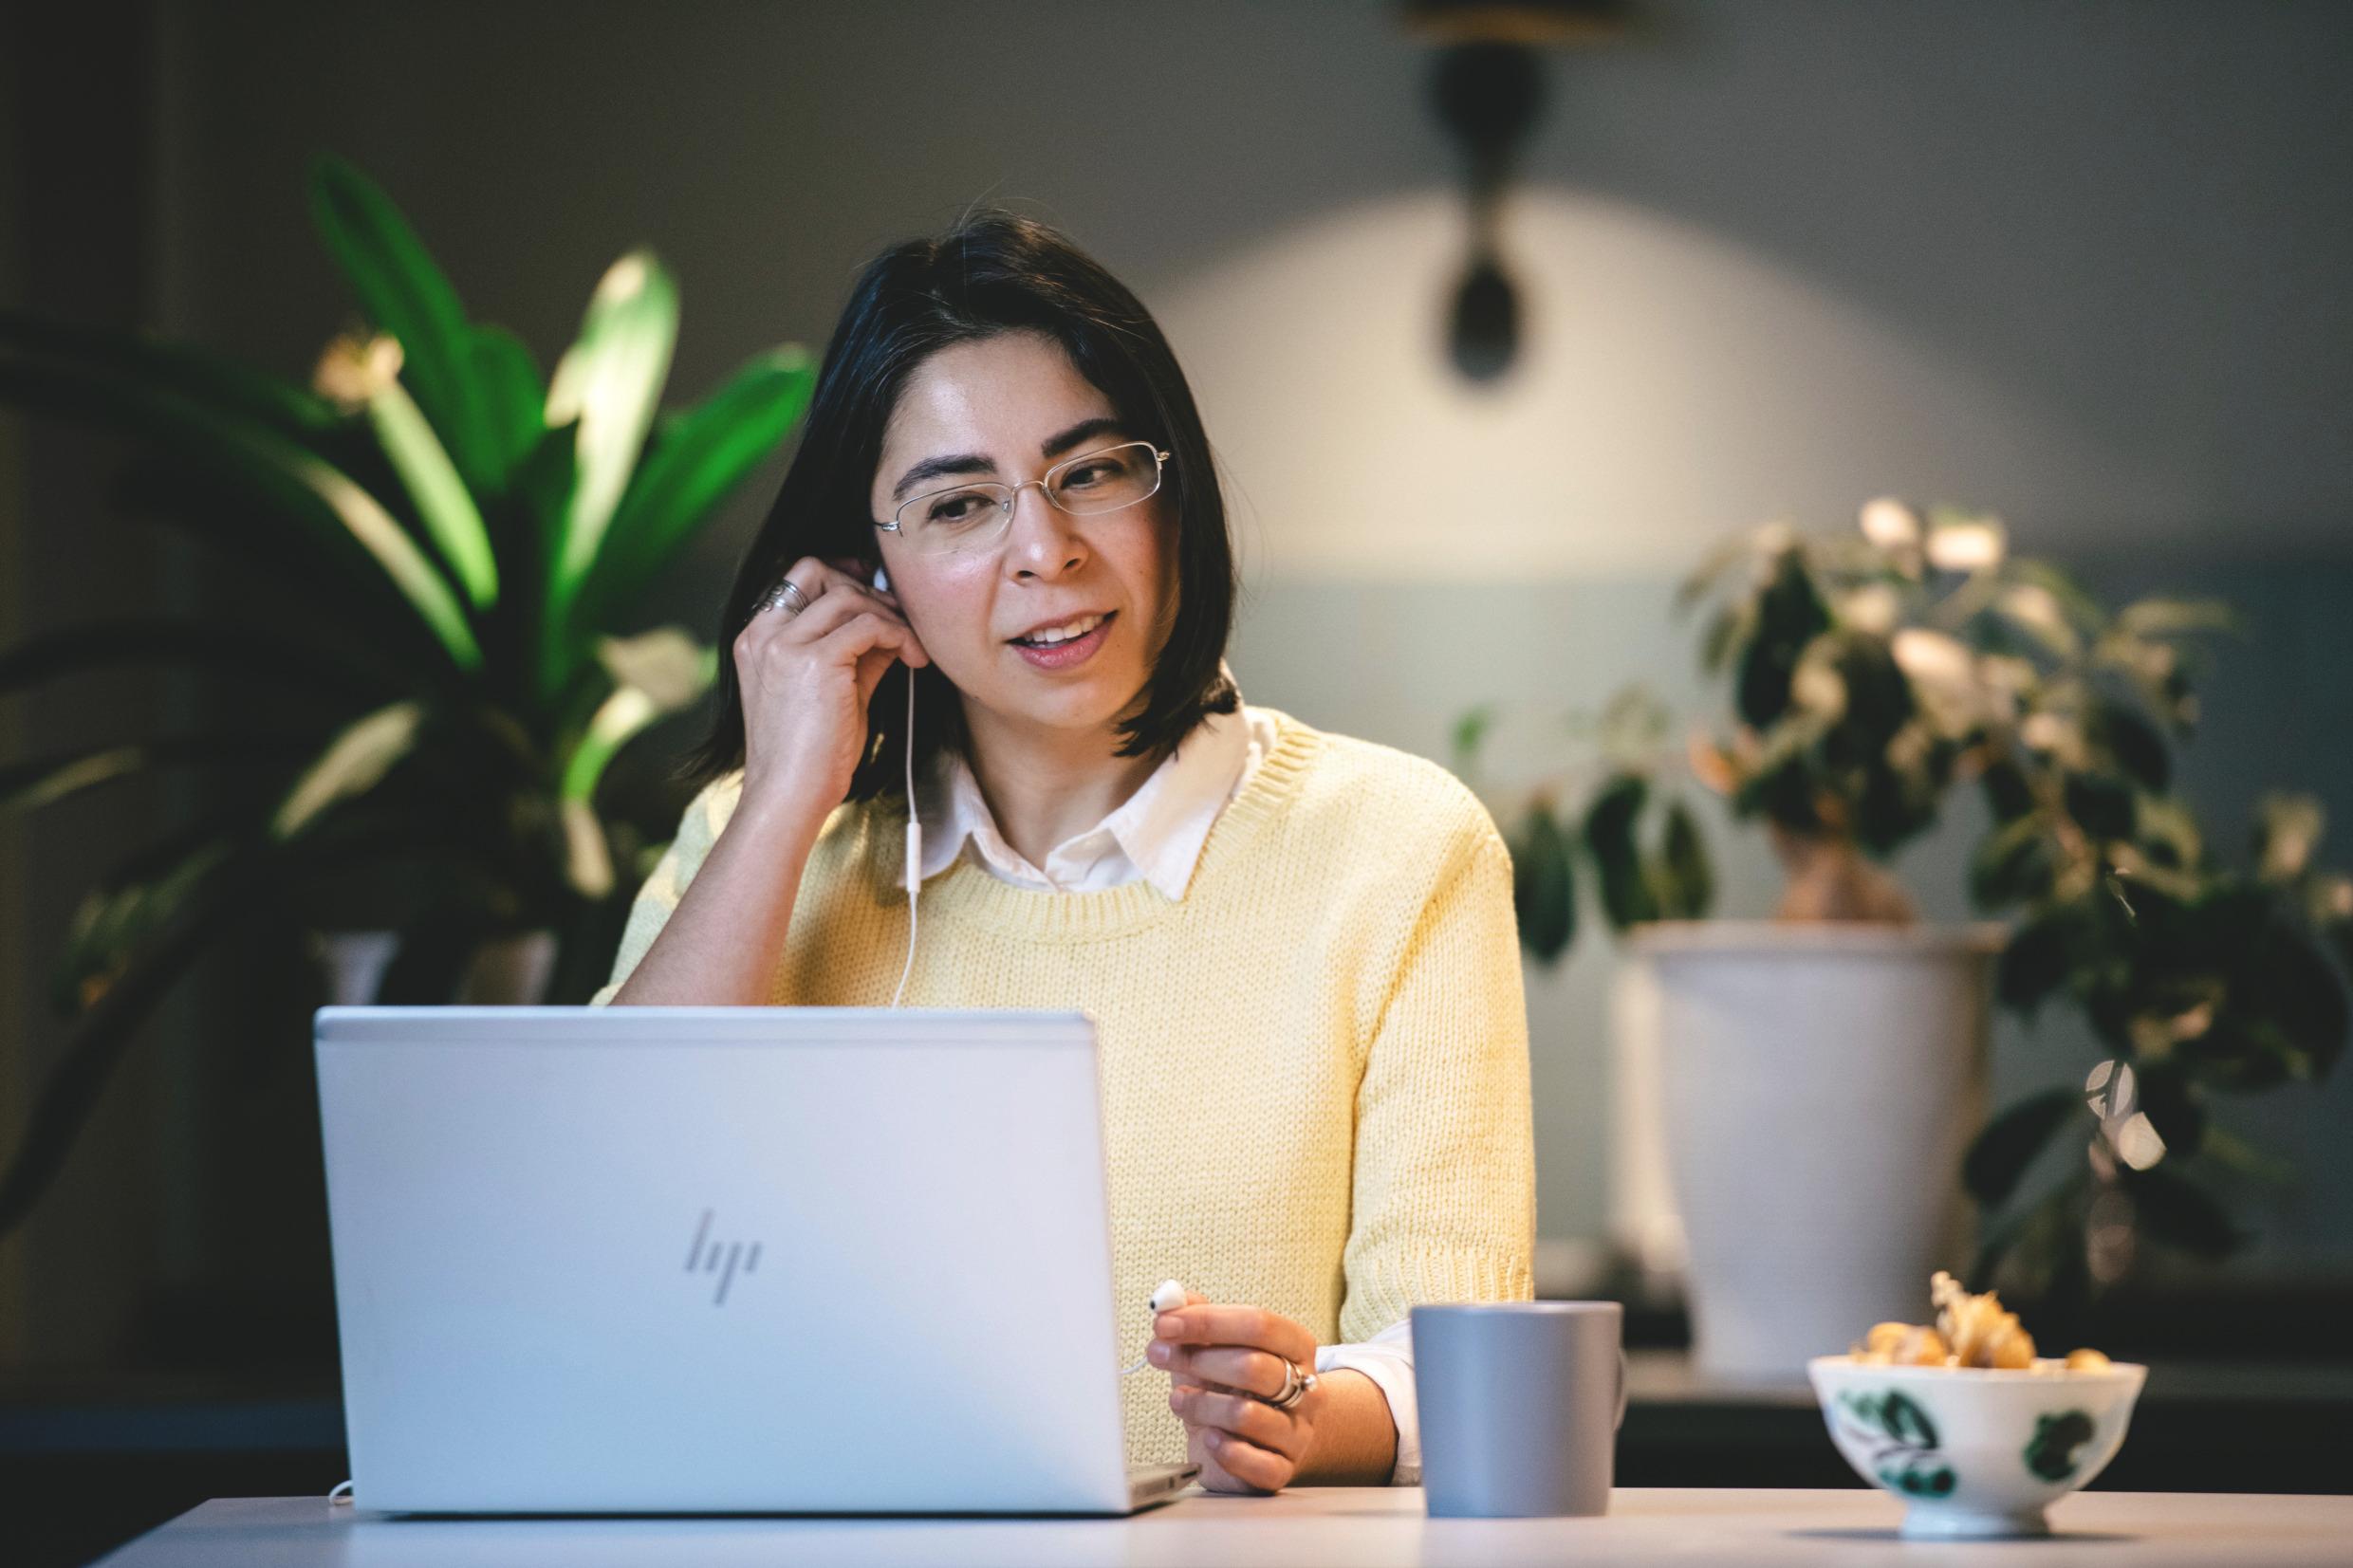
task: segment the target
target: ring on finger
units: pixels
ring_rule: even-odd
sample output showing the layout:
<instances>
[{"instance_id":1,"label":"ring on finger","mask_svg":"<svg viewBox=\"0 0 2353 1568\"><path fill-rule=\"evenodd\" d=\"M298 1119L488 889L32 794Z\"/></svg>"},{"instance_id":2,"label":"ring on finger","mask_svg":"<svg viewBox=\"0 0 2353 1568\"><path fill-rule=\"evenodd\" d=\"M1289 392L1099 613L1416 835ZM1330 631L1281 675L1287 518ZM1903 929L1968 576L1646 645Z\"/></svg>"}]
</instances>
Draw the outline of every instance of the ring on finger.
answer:
<instances>
[{"instance_id":1,"label":"ring on finger","mask_svg":"<svg viewBox=\"0 0 2353 1568\"><path fill-rule=\"evenodd\" d=\"M787 578L768 595L757 608L763 612L782 607L787 610L787 616L796 616L807 608L810 601L799 585Z\"/></svg>"},{"instance_id":2,"label":"ring on finger","mask_svg":"<svg viewBox=\"0 0 2353 1568\"><path fill-rule=\"evenodd\" d=\"M1265 1402L1279 1410L1288 1411L1296 1407L1318 1383L1317 1374L1306 1372L1287 1357L1282 1357L1286 1377L1284 1387L1276 1394L1265 1397Z\"/></svg>"}]
</instances>

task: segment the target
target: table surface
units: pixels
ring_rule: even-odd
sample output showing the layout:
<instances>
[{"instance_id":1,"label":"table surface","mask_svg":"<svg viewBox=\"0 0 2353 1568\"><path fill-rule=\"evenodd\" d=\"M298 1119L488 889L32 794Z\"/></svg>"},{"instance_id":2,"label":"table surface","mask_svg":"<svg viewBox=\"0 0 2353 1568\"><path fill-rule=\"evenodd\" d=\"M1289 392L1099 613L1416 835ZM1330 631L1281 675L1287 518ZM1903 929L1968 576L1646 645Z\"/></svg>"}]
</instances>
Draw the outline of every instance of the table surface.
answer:
<instances>
[{"instance_id":1,"label":"table surface","mask_svg":"<svg viewBox=\"0 0 2353 1568\"><path fill-rule=\"evenodd\" d=\"M220 1499L203 1504L102 1559L109 1568L310 1568L562 1564L566 1568L779 1564L949 1563L968 1565L1320 1563L1356 1568L1475 1562L1496 1568L1573 1561L1753 1564L1995 1563L2001 1568L2088 1568L2106 1563L2205 1568L2353 1562L2353 1496L2087 1492L2060 1501L2049 1515L2056 1534L2044 1541L1907 1542L1895 1536L1901 1506L1886 1495L1867 1490L1620 1489L1607 1518L1584 1520L1429 1520L1419 1488L1296 1488L1269 1497L1215 1496L1191 1488L1172 1503L1127 1519L519 1519L466 1520L385 1518L315 1498Z\"/></svg>"}]
</instances>

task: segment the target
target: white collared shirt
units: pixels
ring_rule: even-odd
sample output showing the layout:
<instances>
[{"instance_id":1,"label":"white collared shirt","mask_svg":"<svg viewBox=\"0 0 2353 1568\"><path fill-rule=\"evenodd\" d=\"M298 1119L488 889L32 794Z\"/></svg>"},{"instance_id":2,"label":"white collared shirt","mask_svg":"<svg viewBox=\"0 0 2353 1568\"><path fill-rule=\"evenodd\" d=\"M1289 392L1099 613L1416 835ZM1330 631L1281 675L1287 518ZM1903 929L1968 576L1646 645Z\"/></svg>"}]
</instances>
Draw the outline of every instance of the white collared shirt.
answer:
<instances>
[{"instance_id":1,"label":"white collared shirt","mask_svg":"<svg viewBox=\"0 0 2353 1568\"><path fill-rule=\"evenodd\" d=\"M1144 878L1174 902L1182 900L1211 827L1225 805L1241 792L1275 741L1275 726L1265 710L1242 705L1235 714L1209 714L1122 803L1094 827L1055 845L1039 868L1003 839L968 764L953 750L943 749L937 774L917 792L923 833L920 876L927 881L965 854L992 875L1014 885L1047 891L1096 891ZM1315 1371L1358 1370L1379 1386L1386 1398L1398 1437L1392 1485L1418 1485L1420 1457L1410 1319L1392 1323L1365 1342L1319 1347Z\"/></svg>"}]
</instances>

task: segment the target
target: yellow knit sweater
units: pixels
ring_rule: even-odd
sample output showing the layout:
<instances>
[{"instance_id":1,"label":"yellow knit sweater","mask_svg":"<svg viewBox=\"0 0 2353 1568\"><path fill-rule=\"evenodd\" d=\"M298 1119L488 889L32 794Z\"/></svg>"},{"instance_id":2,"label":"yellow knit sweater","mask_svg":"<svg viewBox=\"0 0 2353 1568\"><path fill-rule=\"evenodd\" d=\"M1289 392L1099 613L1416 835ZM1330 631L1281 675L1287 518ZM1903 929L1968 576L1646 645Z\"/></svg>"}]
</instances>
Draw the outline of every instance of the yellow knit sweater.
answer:
<instances>
[{"instance_id":1,"label":"yellow knit sweater","mask_svg":"<svg viewBox=\"0 0 2353 1568\"><path fill-rule=\"evenodd\" d=\"M1140 1303L1169 1275L1215 1301L1258 1305L1295 1319L1324 1344L1365 1339L1419 1302L1529 1299L1535 1214L1529 1053L1509 855L1482 803L1441 767L1399 750L1322 731L1279 712L1276 744L1215 821L1181 902L1139 880L1100 892L1060 893L1015 887L963 858L921 886L919 939L905 1001L916 1006L1084 1008L1097 1021L1117 1301ZM845 803L829 817L806 870L769 1000L776 1005L888 1005L904 960L908 917L901 876L903 802ZM633 971L733 811L742 782L735 772L702 790L634 905L602 1004ZM1185 1442L1160 1377L1124 1379L1126 1445L1132 1464L1181 1460Z\"/></svg>"}]
</instances>

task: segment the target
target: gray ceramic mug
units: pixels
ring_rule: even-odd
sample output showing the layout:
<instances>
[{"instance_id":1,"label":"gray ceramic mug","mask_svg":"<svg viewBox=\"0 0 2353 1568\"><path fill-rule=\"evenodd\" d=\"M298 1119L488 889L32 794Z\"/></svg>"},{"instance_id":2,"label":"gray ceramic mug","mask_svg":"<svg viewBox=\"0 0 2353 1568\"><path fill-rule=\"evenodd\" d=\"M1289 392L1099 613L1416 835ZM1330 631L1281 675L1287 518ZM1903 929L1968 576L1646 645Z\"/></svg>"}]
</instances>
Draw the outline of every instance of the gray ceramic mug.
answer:
<instances>
[{"instance_id":1,"label":"gray ceramic mug","mask_svg":"<svg viewBox=\"0 0 2353 1568\"><path fill-rule=\"evenodd\" d=\"M1626 1406L1621 1307L1617 1301L1543 1301L1414 1306L1411 1315L1426 1510L1433 1517L1598 1516L1605 1513L1613 1479L1615 1441Z\"/></svg>"}]
</instances>

